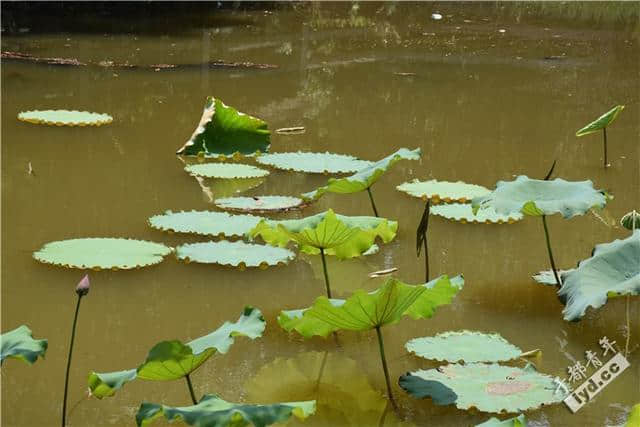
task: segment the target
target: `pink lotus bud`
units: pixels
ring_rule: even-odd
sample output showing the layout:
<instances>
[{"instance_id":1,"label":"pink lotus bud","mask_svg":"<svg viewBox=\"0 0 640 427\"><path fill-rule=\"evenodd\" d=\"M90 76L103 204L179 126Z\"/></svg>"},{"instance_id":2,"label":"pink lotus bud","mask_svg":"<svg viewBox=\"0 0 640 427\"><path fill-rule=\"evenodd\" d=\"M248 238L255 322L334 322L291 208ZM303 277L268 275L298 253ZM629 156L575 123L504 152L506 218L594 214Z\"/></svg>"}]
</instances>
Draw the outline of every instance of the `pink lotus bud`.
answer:
<instances>
[{"instance_id":1,"label":"pink lotus bud","mask_svg":"<svg viewBox=\"0 0 640 427\"><path fill-rule=\"evenodd\" d=\"M75 291L79 296L83 296L87 295L89 291L90 283L88 274L86 274L80 281L76 287Z\"/></svg>"}]
</instances>

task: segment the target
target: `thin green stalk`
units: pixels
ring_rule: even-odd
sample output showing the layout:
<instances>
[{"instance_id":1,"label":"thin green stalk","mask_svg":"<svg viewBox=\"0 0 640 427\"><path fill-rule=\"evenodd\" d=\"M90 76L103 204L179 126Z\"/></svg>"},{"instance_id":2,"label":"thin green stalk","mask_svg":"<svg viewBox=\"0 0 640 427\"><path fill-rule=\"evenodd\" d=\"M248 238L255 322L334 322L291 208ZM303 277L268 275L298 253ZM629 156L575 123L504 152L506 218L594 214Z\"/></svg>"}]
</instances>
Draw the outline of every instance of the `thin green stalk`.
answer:
<instances>
[{"instance_id":1,"label":"thin green stalk","mask_svg":"<svg viewBox=\"0 0 640 427\"><path fill-rule=\"evenodd\" d=\"M186 374L185 378L187 383L191 398L194 405L195 405L198 403L194 392L192 384L190 378L189 374Z\"/></svg>"},{"instance_id":2,"label":"thin green stalk","mask_svg":"<svg viewBox=\"0 0 640 427\"><path fill-rule=\"evenodd\" d=\"M323 248L320 248L321 257L322 261L324 275L327 295L328 298L332 298L328 274L324 250Z\"/></svg>"},{"instance_id":3,"label":"thin green stalk","mask_svg":"<svg viewBox=\"0 0 640 427\"><path fill-rule=\"evenodd\" d=\"M607 138L606 127L604 127L603 130L603 136L604 156L604 166L606 169L609 165L607 159Z\"/></svg>"},{"instance_id":4,"label":"thin green stalk","mask_svg":"<svg viewBox=\"0 0 640 427\"><path fill-rule=\"evenodd\" d=\"M546 243L550 260L551 265L554 276L556 280L556 286L561 286L562 284L560 279L558 275L555 263L552 252L546 220L546 215L542 215L542 218L544 229L546 239Z\"/></svg>"},{"instance_id":5,"label":"thin green stalk","mask_svg":"<svg viewBox=\"0 0 640 427\"><path fill-rule=\"evenodd\" d=\"M74 344L77 321L81 300L84 295L79 293L76 306L72 328L71 340L70 345L67 362L63 402L62 415L62 427L65 427L66 423L66 418L67 400L68 392L69 376L71 363Z\"/></svg>"},{"instance_id":6,"label":"thin green stalk","mask_svg":"<svg viewBox=\"0 0 640 427\"><path fill-rule=\"evenodd\" d=\"M367 189L367 190L370 200L372 208L373 208L374 214L377 217L379 217L377 209L369 186Z\"/></svg>"},{"instance_id":7,"label":"thin green stalk","mask_svg":"<svg viewBox=\"0 0 640 427\"><path fill-rule=\"evenodd\" d=\"M392 392L390 378L386 360L384 348L383 338L381 333L380 326L376 326L376 330L379 346L379 348L382 364L385 377L388 397L392 404L394 408L398 409L397 408Z\"/></svg>"}]
</instances>

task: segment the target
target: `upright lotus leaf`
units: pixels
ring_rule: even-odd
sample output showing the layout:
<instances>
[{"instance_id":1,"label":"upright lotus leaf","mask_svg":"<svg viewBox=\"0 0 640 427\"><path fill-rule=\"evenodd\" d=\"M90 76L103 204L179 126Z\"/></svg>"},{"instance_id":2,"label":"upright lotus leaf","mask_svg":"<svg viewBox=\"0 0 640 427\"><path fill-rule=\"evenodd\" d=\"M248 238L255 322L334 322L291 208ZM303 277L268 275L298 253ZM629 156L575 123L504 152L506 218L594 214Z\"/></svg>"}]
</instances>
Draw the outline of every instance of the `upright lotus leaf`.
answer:
<instances>
[{"instance_id":1,"label":"upright lotus leaf","mask_svg":"<svg viewBox=\"0 0 640 427\"><path fill-rule=\"evenodd\" d=\"M527 427L527 422L526 418L524 414L520 414L519 416L503 420L494 417L480 424L476 425L476 427Z\"/></svg>"},{"instance_id":2,"label":"upright lotus leaf","mask_svg":"<svg viewBox=\"0 0 640 427\"><path fill-rule=\"evenodd\" d=\"M189 155L197 155L202 154L208 157L226 157L238 154L251 155L261 152L267 152L270 145L270 133L266 122L260 119L242 113L231 107L227 106L220 100L211 96L207 99L201 120L190 139L178 150L176 154Z\"/></svg>"},{"instance_id":3,"label":"upright lotus leaf","mask_svg":"<svg viewBox=\"0 0 640 427\"><path fill-rule=\"evenodd\" d=\"M42 111L32 111L22 112L18 114L18 120L35 124L40 124L60 126L99 126L111 123L114 119L109 115L84 111L52 110L46 110Z\"/></svg>"},{"instance_id":4,"label":"upright lotus leaf","mask_svg":"<svg viewBox=\"0 0 640 427\"><path fill-rule=\"evenodd\" d=\"M88 383L91 394L99 399L111 396L125 384L137 378L160 381L166 381L187 377L215 353L225 354L234 342L236 336L245 336L251 339L261 337L266 325L260 310L252 307L246 307L238 320L234 323L226 322L219 328L209 334L191 341L185 344L177 340L160 342L151 349L145 362L135 369L106 373L99 373L93 372L89 375Z\"/></svg>"},{"instance_id":5,"label":"upright lotus leaf","mask_svg":"<svg viewBox=\"0 0 640 427\"><path fill-rule=\"evenodd\" d=\"M193 425L201 427L238 427L251 425L261 427L288 420L292 415L299 419L303 420L315 413L315 401L290 402L270 404L255 404L233 403L225 401L216 395L208 394L196 405L184 407L174 407L146 402L142 404L136 416L137 426L147 426L156 419L163 416L170 422L178 420L188 425Z\"/></svg>"},{"instance_id":6,"label":"upright lotus leaf","mask_svg":"<svg viewBox=\"0 0 640 427\"><path fill-rule=\"evenodd\" d=\"M420 357L439 361L472 363L483 362L497 362L515 359L522 355L522 351L517 347L511 344L498 334L488 334L472 331L451 331L438 334L434 337L424 337L412 339L405 344L406 349Z\"/></svg>"},{"instance_id":7,"label":"upright lotus leaf","mask_svg":"<svg viewBox=\"0 0 640 427\"><path fill-rule=\"evenodd\" d=\"M430 214L443 217L447 219L464 223L505 224L503 223L511 224L521 220L523 218L523 214L517 211L506 214L501 214L495 211L494 207L479 210L474 214L471 204L453 203L451 204L443 204L430 207Z\"/></svg>"},{"instance_id":8,"label":"upright lotus leaf","mask_svg":"<svg viewBox=\"0 0 640 427\"><path fill-rule=\"evenodd\" d=\"M237 237L242 237L255 227L263 218L251 215L232 215L225 212L207 211L202 211L176 212L166 211L165 214L152 216L148 220L151 227L159 230L180 233L190 233L203 235Z\"/></svg>"},{"instance_id":9,"label":"upright lotus leaf","mask_svg":"<svg viewBox=\"0 0 640 427\"><path fill-rule=\"evenodd\" d=\"M3 363L6 358L13 358L24 361L25 363L32 364L37 360L38 356L44 358L49 342L45 339L34 340L32 337L32 332L28 326L22 325L15 329L5 333L0 336L0 342L1 346L0 355L0 363Z\"/></svg>"},{"instance_id":10,"label":"upright lotus leaf","mask_svg":"<svg viewBox=\"0 0 640 427\"><path fill-rule=\"evenodd\" d=\"M192 175L208 178L227 179L234 179L257 178L263 177L269 175L269 171L254 166L237 163L205 163L201 164L194 164L185 166L185 171Z\"/></svg>"},{"instance_id":11,"label":"upright lotus leaf","mask_svg":"<svg viewBox=\"0 0 640 427\"><path fill-rule=\"evenodd\" d=\"M473 198L483 196L489 194L490 190L482 186L465 183L460 181L456 182L440 181L436 180L422 181L415 180L411 182L406 182L396 187L400 191L414 197L420 198L425 201L430 200L435 204L443 202L448 203L469 203Z\"/></svg>"},{"instance_id":12,"label":"upright lotus leaf","mask_svg":"<svg viewBox=\"0 0 640 427\"><path fill-rule=\"evenodd\" d=\"M217 242L204 242L181 245L176 248L176 255L179 259L187 262L208 263L242 268L249 267L254 267L267 268L268 266L283 265L295 258L295 253L284 248L275 247L268 245L263 245L246 243L242 241L232 242L224 240Z\"/></svg>"},{"instance_id":13,"label":"upright lotus leaf","mask_svg":"<svg viewBox=\"0 0 640 427\"><path fill-rule=\"evenodd\" d=\"M264 165L268 165L278 169L309 173L323 173L327 174L355 172L365 168L373 164L373 162L358 159L349 155L329 153L301 152L285 152L283 153L276 153L264 154L257 157L256 161Z\"/></svg>"},{"instance_id":14,"label":"upright lotus leaf","mask_svg":"<svg viewBox=\"0 0 640 427\"><path fill-rule=\"evenodd\" d=\"M242 212L283 212L296 209L301 209L304 205L303 200L297 197L283 196L255 196L251 197L233 197L216 199L214 203L217 207L224 210Z\"/></svg>"},{"instance_id":15,"label":"upright lotus leaf","mask_svg":"<svg viewBox=\"0 0 640 427\"><path fill-rule=\"evenodd\" d=\"M562 390L557 388L552 377L539 373L529 365L525 369L494 364L473 363L464 365L453 364L440 367L436 369L421 370L401 376L399 382L401 387L416 398L431 397L435 404L442 405L453 403L460 409L467 410L474 408L484 412L497 413L507 412L511 413L524 411L537 408L541 406L560 402L568 395ZM423 383L430 385L434 381L449 389L457 396L454 402L449 399L440 399L440 395L432 393Z\"/></svg>"},{"instance_id":16,"label":"upright lotus leaf","mask_svg":"<svg viewBox=\"0 0 640 427\"><path fill-rule=\"evenodd\" d=\"M151 242L131 239L117 238L83 238L58 241L45 244L39 251L34 252L33 257L40 262L69 268L90 269L98 270L103 269L131 269L160 263L167 254L172 253L172 249L162 244Z\"/></svg>"},{"instance_id":17,"label":"upright lotus leaf","mask_svg":"<svg viewBox=\"0 0 640 427\"><path fill-rule=\"evenodd\" d=\"M624 105L617 105L594 121L590 123L576 132L576 136L578 137L592 133L602 130L612 123L616 119L619 114L625 107Z\"/></svg>"},{"instance_id":18,"label":"upright lotus leaf","mask_svg":"<svg viewBox=\"0 0 640 427\"><path fill-rule=\"evenodd\" d=\"M591 258L581 261L576 269L565 276L563 285L558 292L561 298L566 299L566 305L563 311L565 320L570 321L580 320L588 307L599 308L606 303L609 295L640 295L640 230L635 230L633 234L625 239L618 240L608 243L596 245Z\"/></svg>"}]
</instances>

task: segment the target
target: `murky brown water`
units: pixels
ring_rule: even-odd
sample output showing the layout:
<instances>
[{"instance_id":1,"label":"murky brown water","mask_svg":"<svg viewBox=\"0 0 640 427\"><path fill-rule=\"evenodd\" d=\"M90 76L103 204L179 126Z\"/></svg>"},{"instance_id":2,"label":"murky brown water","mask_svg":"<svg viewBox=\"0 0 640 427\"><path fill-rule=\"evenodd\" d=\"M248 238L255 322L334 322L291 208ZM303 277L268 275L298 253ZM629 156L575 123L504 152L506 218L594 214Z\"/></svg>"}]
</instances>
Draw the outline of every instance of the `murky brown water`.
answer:
<instances>
[{"instance_id":1,"label":"murky brown water","mask_svg":"<svg viewBox=\"0 0 640 427\"><path fill-rule=\"evenodd\" d=\"M194 131L207 94L268 121L271 129L301 125L307 128L305 135L272 137L272 151L310 150L348 153L377 160L400 147L423 148L422 161L400 163L373 188L381 215L400 221L398 239L365 260L329 261L334 289L344 297L361 286L371 290L381 283L367 279L367 272L395 266L401 279L416 284L423 278L423 260L415 257L415 230L423 205L394 189L409 178L459 180L489 186L520 174L541 178L557 158L556 175L571 180L592 179L597 187L611 190L616 197L605 210L567 221L558 216L549 219L551 236L558 264L566 268L589 256L594 245L627 235L617 222L624 213L640 206L639 143L639 70L638 26L583 18L602 13L602 4L582 5L581 19L527 14L527 9L486 4L368 4L344 5L308 5L263 11L209 11L206 28L194 28L183 20L159 34L35 33L3 36L2 49L91 61L111 60L141 64L196 63L217 59L278 64L277 71L189 69L171 72L59 67L5 61L2 67L2 331L27 323L37 337L49 338L47 357L31 367L11 360L2 369L2 424L6 426L59 425L65 366L75 296L72 289L84 273L37 264L30 254L46 242L74 237L119 236L161 241L172 246L199 238L165 234L148 228L146 218L163 211L213 208L201 188L173 154ZM87 374L136 367L158 340L196 338L237 317L246 303L261 308L269 325L264 337L253 342L239 338L227 355L214 357L192 376L197 394L216 393L231 401L319 400L318 412L305 426L377 426L384 414L384 384L374 333L340 333L341 350L331 340L290 338L275 323L279 309L306 306L325 290L318 258L300 258L286 267L244 272L207 265L183 265L171 257L159 266L133 271L91 273L92 288L81 309L70 389L70 425L131 425L142 400L177 405L190 403L185 382L134 381L112 398L84 400ZM392 377L430 364L406 354L403 343L412 338L460 328L497 332L524 350L541 348L540 371L560 376L603 336L624 342L625 299L614 300L577 323L565 323L554 290L533 283L530 274L549 267L541 223L532 217L512 226L457 225L434 216L430 230L432 274L465 274L466 286L453 303L426 321L405 320L384 330ZM622 424L629 407L640 399L640 305L632 301L632 367L574 416L562 404L528 413L534 425L600 426ZM26 124L15 120L19 111L52 108L88 110L113 114L115 123L99 128L56 128ZM403 417L409 425L474 425L489 417L412 399L395 386ZM263 184L245 194L296 194L316 188L325 178L274 171ZM576 130L617 103L628 106L608 132L611 169L603 171L600 136L574 137ZM366 192L352 195L329 195L296 216L309 215L332 207L341 214L371 214ZM311 385L325 351L331 351L320 388ZM383 425L399 424L398 416L387 414ZM215 194L228 194L229 188L213 188ZM445 16L439 22L430 18L435 11ZM35 175L26 173L30 161Z\"/></svg>"}]
</instances>

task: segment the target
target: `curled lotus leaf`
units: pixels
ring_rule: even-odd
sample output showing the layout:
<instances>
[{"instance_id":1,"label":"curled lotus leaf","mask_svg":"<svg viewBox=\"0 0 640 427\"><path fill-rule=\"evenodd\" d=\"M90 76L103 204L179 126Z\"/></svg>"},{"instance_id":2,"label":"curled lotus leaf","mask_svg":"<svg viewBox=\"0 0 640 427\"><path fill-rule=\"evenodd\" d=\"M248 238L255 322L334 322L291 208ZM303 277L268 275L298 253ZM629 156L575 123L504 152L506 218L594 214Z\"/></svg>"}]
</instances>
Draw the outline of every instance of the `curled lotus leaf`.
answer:
<instances>
[{"instance_id":1,"label":"curled lotus leaf","mask_svg":"<svg viewBox=\"0 0 640 427\"><path fill-rule=\"evenodd\" d=\"M540 272L532 277L535 281L541 284L553 286L557 286L557 282L553 273L551 270L546 270ZM568 273L574 271L574 269L569 269L567 270L557 270L558 275L563 282L564 276Z\"/></svg>"},{"instance_id":2,"label":"curled lotus leaf","mask_svg":"<svg viewBox=\"0 0 640 427\"><path fill-rule=\"evenodd\" d=\"M537 408L541 406L560 402L568 395L562 390L558 390L552 377L539 373L529 364L525 369L494 364L473 363L464 365L452 364L429 370L421 370L400 376L399 385L415 398L431 397L434 403L440 405L447 405L453 403L460 409L467 410L474 408L480 411L494 413L511 413L524 411ZM431 385L432 381L438 383L450 390L457 396L453 402L449 399L442 399L440 395L434 393L426 385Z\"/></svg>"},{"instance_id":3,"label":"curled lotus leaf","mask_svg":"<svg viewBox=\"0 0 640 427\"><path fill-rule=\"evenodd\" d=\"M238 157L238 155L253 155L260 152L267 152L270 145L270 134L267 123L262 120L240 112L233 108L225 105L222 101L211 96L207 98L203 113L199 123L191 138L178 150L176 154L189 155L203 155L207 157Z\"/></svg>"},{"instance_id":4,"label":"curled lotus leaf","mask_svg":"<svg viewBox=\"0 0 640 427\"><path fill-rule=\"evenodd\" d=\"M316 400L309 401L262 404L230 403L213 394L206 394L198 404L184 407L171 407L165 405L143 402L136 416L137 425L143 427L148 425L158 418L163 416L170 422L177 420L181 421L188 425L193 425L201 427L213 427L266 426L288 420L292 415L299 419L303 420L315 413Z\"/></svg>"},{"instance_id":5,"label":"curled lotus leaf","mask_svg":"<svg viewBox=\"0 0 640 427\"><path fill-rule=\"evenodd\" d=\"M522 351L517 347L511 344L498 334L487 334L474 331L452 331L439 334L433 337L424 337L412 339L405 344L407 350L423 358L441 361L454 362L462 361L466 363L507 361L520 357Z\"/></svg>"},{"instance_id":6,"label":"curled lotus leaf","mask_svg":"<svg viewBox=\"0 0 640 427\"><path fill-rule=\"evenodd\" d=\"M621 218L620 223L623 227L629 230L633 230L640 229L640 214L635 210L627 213Z\"/></svg>"},{"instance_id":7,"label":"curled lotus leaf","mask_svg":"<svg viewBox=\"0 0 640 427\"><path fill-rule=\"evenodd\" d=\"M224 210L242 212L282 212L297 209L304 207L302 199L296 197L284 196L254 196L252 197L240 197L218 198L213 202L217 207Z\"/></svg>"},{"instance_id":8,"label":"curled lotus leaf","mask_svg":"<svg viewBox=\"0 0 640 427\"><path fill-rule=\"evenodd\" d=\"M474 214L471 204L453 203L433 206L430 209L430 214L443 217L447 219L464 223L504 224L505 223L510 224L519 221L523 218L523 214L517 211L512 212L508 214L503 214L496 212L494 208L490 207L479 210Z\"/></svg>"},{"instance_id":9,"label":"curled lotus leaf","mask_svg":"<svg viewBox=\"0 0 640 427\"><path fill-rule=\"evenodd\" d=\"M433 180L425 181L415 180L411 182L406 182L396 187L400 191L414 197L420 198L425 201L430 199L435 205L442 202L447 203L468 203L475 197L483 196L490 193L490 190L482 186L460 182L453 182Z\"/></svg>"},{"instance_id":10,"label":"curled lotus leaf","mask_svg":"<svg viewBox=\"0 0 640 427\"><path fill-rule=\"evenodd\" d=\"M268 165L278 169L309 173L323 173L327 174L356 172L373 164L372 162L359 159L350 155L329 153L309 152L285 152L281 153L275 153L263 154L256 158L256 161L264 165Z\"/></svg>"},{"instance_id":11,"label":"curled lotus leaf","mask_svg":"<svg viewBox=\"0 0 640 427\"><path fill-rule=\"evenodd\" d=\"M571 218L577 215L582 215L591 209L604 207L607 201L607 197L604 192L595 190L591 181L566 181L559 178L552 180L543 180L531 179L525 176L518 176L516 180L508 182L499 181L495 190L488 195L474 198L472 202L474 213L483 208L493 207L497 213L508 214L518 211L526 215L535 216L550 215L558 213L562 214L564 218Z\"/></svg>"},{"instance_id":12,"label":"curled lotus leaf","mask_svg":"<svg viewBox=\"0 0 640 427\"><path fill-rule=\"evenodd\" d=\"M151 227L159 230L181 233L190 233L203 235L220 236L229 236L242 237L256 226L263 218L251 215L233 215L225 212L207 211L174 212L168 211L165 214L153 216L149 218L149 223Z\"/></svg>"},{"instance_id":13,"label":"curled lotus leaf","mask_svg":"<svg viewBox=\"0 0 640 427\"><path fill-rule=\"evenodd\" d=\"M394 153L362 169L350 176L342 178L329 178L327 185L310 192L301 195L305 201L314 201L320 198L324 194L328 192L344 194L359 192L367 189L377 182L384 173L396 163L401 160L418 160L422 154L419 148L412 150L402 148Z\"/></svg>"},{"instance_id":14,"label":"curled lotus leaf","mask_svg":"<svg viewBox=\"0 0 640 427\"><path fill-rule=\"evenodd\" d=\"M633 234L625 239L618 240L608 243L596 245L591 257L580 262L575 270L565 275L562 286L558 292L561 298L566 299L566 305L563 311L564 319L568 321L580 320L589 306L596 309L604 305L610 295L640 295L640 230L635 230Z\"/></svg>"},{"instance_id":15,"label":"curled lotus leaf","mask_svg":"<svg viewBox=\"0 0 640 427\"><path fill-rule=\"evenodd\" d=\"M20 112L18 115L18 120L31 123L59 126L99 126L111 123L113 119L110 115L106 114L96 113L84 111L54 110L44 110L42 111L32 111Z\"/></svg>"},{"instance_id":16,"label":"curled lotus leaf","mask_svg":"<svg viewBox=\"0 0 640 427\"><path fill-rule=\"evenodd\" d=\"M253 339L261 337L266 325L260 310L252 307L245 307L244 311L236 322L226 322L218 329L206 335L184 344L177 340L160 342L151 349L145 362L135 369L106 373L99 373L93 372L89 375L88 382L91 395L100 399L112 396L127 383L137 378L159 381L175 380L184 377L194 371L213 355L217 353L225 354L234 342L236 336L243 336Z\"/></svg>"},{"instance_id":17,"label":"curled lotus leaf","mask_svg":"<svg viewBox=\"0 0 640 427\"><path fill-rule=\"evenodd\" d=\"M476 427L527 427L527 422L526 418L524 414L520 414L519 416L503 420L494 417L480 424L476 425Z\"/></svg>"},{"instance_id":18,"label":"curled lotus leaf","mask_svg":"<svg viewBox=\"0 0 640 427\"><path fill-rule=\"evenodd\" d=\"M5 333L0 336L0 342L1 346L0 355L0 364L7 358L14 358L23 361L28 364L33 364L39 356L44 358L49 342L45 339L34 340L32 336L32 332L28 326L22 325L15 329Z\"/></svg>"},{"instance_id":19,"label":"curled lotus leaf","mask_svg":"<svg viewBox=\"0 0 640 427\"><path fill-rule=\"evenodd\" d=\"M259 178L269 175L269 171L254 166L237 163L205 163L201 164L195 164L186 166L185 171L192 175L208 178L226 179Z\"/></svg>"},{"instance_id":20,"label":"curled lotus leaf","mask_svg":"<svg viewBox=\"0 0 640 427\"><path fill-rule=\"evenodd\" d=\"M578 137L599 131L605 128L609 125L616 119L619 114L625 107L624 105L618 105L613 108L595 120L584 127L580 129L576 132L576 136Z\"/></svg>"},{"instance_id":21,"label":"curled lotus leaf","mask_svg":"<svg viewBox=\"0 0 640 427\"><path fill-rule=\"evenodd\" d=\"M130 269L157 264L161 262L165 256L171 253L172 249L162 244L147 241L119 238L80 238L53 242L45 244L39 251L34 252L33 257L40 262L69 268L90 269L98 270L103 269Z\"/></svg>"},{"instance_id":22,"label":"curled lotus leaf","mask_svg":"<svg viewBox=\"0 0 640 427\"><path fill-rule=\"evenodd\" d=\"M176 256L181 260L188 262L206 263L237 267L242 269L248 267L256 267L265 268L269 266L282 265L286 264L291 260L295 258L295 253L287 249L266 245L247 243L241 241L231 242L225 240L217 242L206 242L187 244L176 247Z\"/></svg>"}]
</instances>

